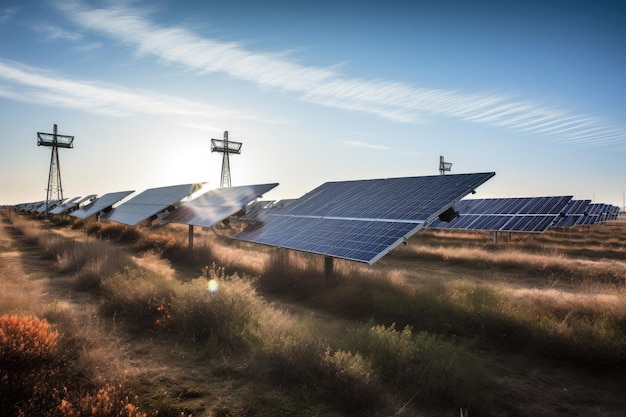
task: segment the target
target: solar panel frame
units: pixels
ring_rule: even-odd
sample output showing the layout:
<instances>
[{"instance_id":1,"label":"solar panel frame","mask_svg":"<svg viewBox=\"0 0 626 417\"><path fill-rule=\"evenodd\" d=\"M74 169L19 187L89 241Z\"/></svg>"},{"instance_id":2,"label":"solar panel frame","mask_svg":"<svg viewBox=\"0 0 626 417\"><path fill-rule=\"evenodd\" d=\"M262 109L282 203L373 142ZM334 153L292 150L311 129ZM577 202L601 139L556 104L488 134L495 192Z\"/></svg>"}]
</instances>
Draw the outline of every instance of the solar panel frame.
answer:
<instances>
[{"instance_id":1,"label":"solar panel frame","mask_svg":"<svg viewBox=\"0 0 626 417\"><path fill-rule=\"evenodd\" d=\"M242 210L249 202L261 196L276 187L279 183L272 183L268 184L248 185L214 189L207 192L190 201L184 202L177 208L171 212L162 219L164 223L173 223L184 224L202 227L210 227L220 222Z\"/></svg>"},{"instance_id":2,"label":"solar panel frame","mask_svg":"<svg viewBox=\"0 0 626 417\"><path fill-rule=\"evenodd\" d=\"M326 256L373 264L449 208L463 197L494 176L493 172L484 173L447 175L333 182L325 183L301 197L291 202L279 212L271 213L263 220L234 235L235 239L313 253Z\"/></svg>"},{"instance_id":3,"label":"solar panel frame","mask_svg":"<svg viewBox=\"0 0 626 417\"><path fill-rule=\"evenodd\" d=\"M183 199L188 197L200 188L200 184L185 184L153 188L145 190L129 200L121 204L101 217L111 221L124 224L130 226L134 226L153 217L171 207L179 204Z\"/></svg>"},{"instance_id":4,"label":"solar panel frame","mask_svg":"<svg viewBox=\"0 0 626 417\"><path fill-rule=\"evenodd\" d=\"M70 215L78 218L85 219L104 211L110 210L112 206L134 192L134 189L129 191L124 191L108 193L101 196L90 203L71 212Z\"/></svg>"}]
</instances>

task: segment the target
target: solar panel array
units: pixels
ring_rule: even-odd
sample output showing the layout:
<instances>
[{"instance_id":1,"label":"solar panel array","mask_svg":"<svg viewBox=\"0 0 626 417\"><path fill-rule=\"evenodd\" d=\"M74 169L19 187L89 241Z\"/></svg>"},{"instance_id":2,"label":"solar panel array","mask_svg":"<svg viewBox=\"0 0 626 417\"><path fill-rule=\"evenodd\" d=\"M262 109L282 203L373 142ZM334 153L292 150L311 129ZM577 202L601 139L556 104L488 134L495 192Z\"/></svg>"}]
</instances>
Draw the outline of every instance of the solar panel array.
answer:
<instances>
[{"instance_id":1,"label":"solar panel array","mask_svg":"<svg viewBox=\"0 0 626 417\"><path fill-rule=\"evenodd\" d=\"M234 236L235 239L286 248L372 264L445 211L455 203L496 174L488 173L445 175L337 182L328 182L290 203L283 210L270 214L266 218Z\"/></svg>"},{"instance_id":2,"label":"solar panel array","mask_svg":"<svg viewBox=\"0 0 626 417\"><path fill-rule=\"evenodd\" d=\"M167 223L175 223L206 227L212 226L242 210L249 202L258 198L278 185L278 183L241 186L213 189L190 201L184 202L177 208L162 219Z\"/></svg>"},{"instance_id":3,"label":"solar panel array","mask_svg":"<svg viewBox=\"0 0 626 417\"><path fill-rule=\"evenodd\" d=\"M82 219L86 219L102 212L106 212L110 210L112 206L134 192L133 190L129 191L126 191L107 193L88 204L70 213L71 216L77 217Z\"/></svg>"},{"instance_id":4,"label":"solar panel array","mask_svg":"<svg viewBox=\"0 0 626 417\"><path fill-rule=\"evenodd\" d=\"M170 186L148 189L116 207L101 217L108 220L132 226L151 218L171 207L178 204L182 200L192 194L200 188L200 184L185 184L181 185Z\"/></svg>"},{"instance_id":5,"label":"solar panel array","mask_svg":"<svg viewBox=\"0 0 626 417\"><path fill-rule=\"evenodd\" d=\"M606 204L598 203L589 204L586 214L577 224L584 225L591 225L604 223L608 220L613 220L618 217L616 216L614 206ZM619 208L617 206L617 212L619 212Z\"/></svg>"},{"instance_id":6,"label":"solar panel array","mask_svg":"<svg viewBox=\"0 0 626 417\"><path fill-rule=\"evenodd\" d=\"M471 230L513 232L527 232L542 233L554 224L555 220L564 214L564 209L573 196L556 196L551 197L503 198L462 200L455 207L461 216L447 223L437 219L427 227L431 228Z\"/></svg>"}]
</instances>

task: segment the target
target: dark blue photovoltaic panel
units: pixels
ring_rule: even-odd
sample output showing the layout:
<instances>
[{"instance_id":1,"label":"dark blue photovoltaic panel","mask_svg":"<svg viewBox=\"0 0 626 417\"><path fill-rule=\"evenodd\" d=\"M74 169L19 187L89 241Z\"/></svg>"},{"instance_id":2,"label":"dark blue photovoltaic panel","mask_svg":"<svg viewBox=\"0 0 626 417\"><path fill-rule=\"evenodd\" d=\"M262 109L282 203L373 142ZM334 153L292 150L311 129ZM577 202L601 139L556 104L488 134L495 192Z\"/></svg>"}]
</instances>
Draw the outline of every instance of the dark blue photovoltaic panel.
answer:
<instances>
[{"instance_id":1,"label":"dark blue photovoltaic panel","mask_svg":"<svg viewBox=\"0 0 626 417\"><path fill-rule=\"evenodd\" d=\"M110 210L113 205L134 192L132 189L131 191L127 191L108 193L98 198L89 204L71 212L70 215L78 218L85 219L104 211Z\"/></svg>"},{"instance_id":2,"label":"dark blue photovoltaic panel","mask_svg":"<svg viewBox=\"0 0 626 417\"><path fill-rule=\"evenodd\" d=\"M486 174L467 174L445 175L337 182L329 182L322 185L290 204L282 213L288 215L337 217L342 218L391 219L400 220L427 220L444 205L458 201L460 192L464 192L468 187L466 182L493 175L493 173ZM437 196L433 198L427 198L423 196Z\"/></svg>"},{"instance_id":3,"label":"dark blue photovoltaic panel","mask_svg":"<svg viewBox=\"0 0 626 417\"><path fill-rule=\"evenodd\" d=\"M606 205L599 203L591 203L587 208L587 215L582 218L578 223L584 225L589 226L589 225L602 223L602 214L604 211Z\"/></svg>"},{"instance_id":4,"label":"dark blue photovoltaic panel","mask_svg":"<svg viewBox=\"0 0 626 417\"><path fill-rule=\"evenodd\" d=\"M314 253L331 257L353 260L372 264L450 207L464 196L492 177L496 173L479 173L353 181L325 183L302 197L291 202L282 209L272 213L233 237L236 239Z\"/></svg>"},{"instance_id":5,"label":"dark blue photovoltaic panel","mask_svg":"<svg viewBox=\"0 0 626 417\"><path fill-rule=\"evenodd\" d=\"M497 198L493 199L475 199L461 200L454 207L459 213L459 217L449 222L444 222L438 219L429 224L429 228L493 231L526 232L541 233L554 224L555 221L563 215L563 211L572 196L558 196L554 197Z\"/></svg>"},{"instance_id":6,"label":"dark blue photovoltaic panel","mask_svg":"<svg viewBox=\"0 0 626 417\"><path fill-rule=\"evenodd\" d=\"M254 199L258 198L278 185L278 183L271 184L249 185L215 189L207 192L196 198L190 201L184 202L177 208L162 219L167 223L175 223L207 227L212 226L240 211L247 204Z\"/></svg>"},{"instance_id":7,"label":"dark blue photovoltaic panel","mask_svg":"<svg viewBox=\"0 0 626 417\"><path fill-rule=\"evenodd\" d=\"M176 205L185 198L188 197L200 188L200 184L185 184L181 185L170 186L148 189L113 209L101 217L108 220L133 226L158 214L172 206Z\"/></svg>"},{"instance_id":8,"label":"dark blue photovoltaic panel","mask_svg":"<svg viewBox=\"0 0 626 417\"><path fill-rule=\"evenodd\" d=\"M556 223L553 225L556 227L570 227L575 225L579 223L587 214L586 212L591 201L589 200L570 200L566 206L563 210L564 216L557 218Z\"/></svg>"},{"instance_id":9,"label":"dark blue photovoltaic panel","mask_svg":"<svg viewBox=\"0 0 626 417\"><path fill-rule=\"evenodd\" d=\"M370 263L381 253L405 236L412 234L421 228L422 224L409 222L384 222L338 219L327 219L304 217L295 217L273 216L272 220L260 227L252 226L235 236L235 239L243 240L340 258Z\"/></svg>"},{"instance_id":10,"label":"dark blue photovoltaic panel","mask_svg":"<svg viewBox=\"0 0 626 417\"><path fill-rule=\"evenodd\" d=\"M599 203L593 203L588 206L587 211L587 215L582 218L577 224L584 225L588 225L601 224L605 222L608 218L608 214L611 209L611 205Z\"/></svg>"}]
</instances>

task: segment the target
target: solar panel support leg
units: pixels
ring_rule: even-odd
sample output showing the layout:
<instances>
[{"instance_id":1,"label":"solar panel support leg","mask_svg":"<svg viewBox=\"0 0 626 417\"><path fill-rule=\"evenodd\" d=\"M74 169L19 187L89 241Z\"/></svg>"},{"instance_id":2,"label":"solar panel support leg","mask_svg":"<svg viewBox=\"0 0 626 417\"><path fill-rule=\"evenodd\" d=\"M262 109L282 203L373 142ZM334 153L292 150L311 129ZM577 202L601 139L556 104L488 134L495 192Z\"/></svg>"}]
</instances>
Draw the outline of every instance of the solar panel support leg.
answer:
<instances>
[{"instance_id":1,"label":"solar panel support leg","mask_svg":"<svg viewBox=\"0 0 626 417\"><path fill-rule=\"evenodd\" d=\"M325 256L324 263L324 269L326 281L328 283L333 274L333 258L329 256Z\"/></svg>"},{"instance_id":2,"label":"solar panel support leg","mask_svg":"<svg viewBox=\"0 0 626 417\"><path fill-rule=\"evenodd\" d=\"M493 243L496 244L497 244L498 241L497 236L497 231L494 231L493 238Z\"/></svg>"},{"instance_id":3,"label":"solar panel support leg","mask_svg":"<svg viewBox=\"0 0 626 417\"><path fill-rule=\"evenodd\" d=\"M194 227L193 225L189 225L188 230L188 247L190 251L193 250L193 241L194 235L193 237L194 231Z\"/></svg>"}]
</instances>

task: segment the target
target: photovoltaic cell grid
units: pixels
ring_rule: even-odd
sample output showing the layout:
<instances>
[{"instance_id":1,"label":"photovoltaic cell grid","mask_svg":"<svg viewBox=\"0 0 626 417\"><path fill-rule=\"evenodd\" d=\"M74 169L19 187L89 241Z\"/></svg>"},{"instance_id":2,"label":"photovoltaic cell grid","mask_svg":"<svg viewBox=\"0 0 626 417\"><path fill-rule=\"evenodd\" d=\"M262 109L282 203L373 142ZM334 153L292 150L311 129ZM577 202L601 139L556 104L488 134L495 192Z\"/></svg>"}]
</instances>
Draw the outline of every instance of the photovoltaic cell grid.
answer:
<instances>
[{"instance_id":1,"label":"photovoltaic cell grid","mask_svg":"<svg viewBox=\"0 0 626 417\"><path fill-rule=\"evenodd\" d=\"M234 236L235 239L313 253L372 264L423 227L466 195L496 174L487 173L446 175L336 182L325 183L298 199L291 202L281 210L270 214L262 221L256 223Z\"/></svg>"},{"instance_id":2,"label":"photovoltaic cell grid","mask_svg":"<svg viewBox=\"0 0 626 417\"><path fill-rule=\"evenodd\" d=\"M611 214L614 210L612 205L599 203L593 203L588 206L587 215L581 219L578 223L580 225L588 225L601 224L609 220L613 219Z\"/></svg>"},{"instance_id":3,"label":"photovoltaic cell grid","mask_svg":"<svg viewBox=\"0 0 626 417\"><path fill-rule=\"evenodd\" d=\"M190 201L184 202L176 209L163 218L163 221L167 223L174 223L185 224L203 227L208 227L212 226L242 210L249 202L261 196L272 189L276 187L278 183L271 184L249 185L215 189L207 192L196 198Z\"/></svg>"},{"instance_id":4,"label":"photovoltaic cell grid","mask_svg":"<svg viewBox=\"0 0 626 417\"><path fill-rule=\"evenodd\" d=\"M573 196L556 196L551 197L502 198L488 199L462 200L454 208L460 213L459 217L447 223L437 219L427 227L431 228L514 232L526 232L541 233L554 224L555 220L562 215L564 209Z\"/></svg>"},{"instance_id":5,"label":"photovoltaic cell grid","mask_svg":"<svg viewBox=\"0 0 626 417\"><path fill-rule=\"evenodd\" d=\"M563 210L564 216L557 218L554 227L570 227L575 225L579 223L587 214L587 210L592 200L570 200Z\"/></svg>"},{"instance_id":6,"label":"photovoltaic cell grid","mask_svg":"<svg viewBox=\"0 0 626 417\"><path fill-rule=\"evenodd\" d=\"M200 184L185 184L181 185L170 186L148 189L108 212L102 217L108 220L128 225L133 226L152 217L177 204L182 200L192 194L200 188Z\"/></svg>"},{"instance_id":7,"label":"photovoltaic cell grid","mask_svg":"<svg viewBox=\"0 0 626 417\"><path fill-rule=\"evenodd\" d=\"M129 191L125 191L109 193L103 195L92 202L70 213L71 216L77 217L82 219L86 219L101 212L110 210L113 205L134 192L133 190Z\"/></svg>"},{"instance_id":8,"label":"photovoltaic cell grid","mask_svg":"<svg viewBox=\"0 0 626 417\"><path fill-rule=\"evenodd\" d=\"M620 208L617 206L611 206L609 220L616 220L619 216Z\"/></svg>"}]
</instances>

